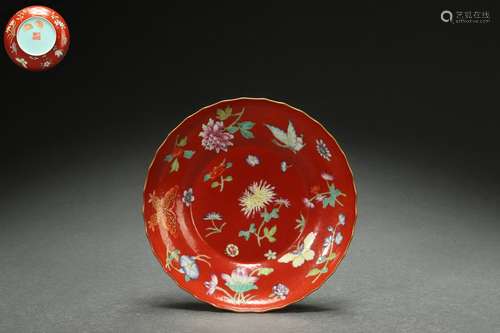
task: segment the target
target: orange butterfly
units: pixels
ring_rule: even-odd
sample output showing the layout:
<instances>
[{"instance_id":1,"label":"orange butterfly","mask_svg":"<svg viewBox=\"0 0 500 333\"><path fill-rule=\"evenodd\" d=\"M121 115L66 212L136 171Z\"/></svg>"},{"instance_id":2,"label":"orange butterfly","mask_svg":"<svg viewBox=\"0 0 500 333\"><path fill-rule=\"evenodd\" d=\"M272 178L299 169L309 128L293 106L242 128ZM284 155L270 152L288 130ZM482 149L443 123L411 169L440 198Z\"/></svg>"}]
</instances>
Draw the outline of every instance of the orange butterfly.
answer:
<instances>
[{"instance_id":1,"label":"orange butterfly","mask_svg":"<svg viewBox=\"0 0 500 333\"><path fill-rule=\"evenodd\" d=\"M164 196L156 196L155 192L151 193L150 197L148 202L152 205L155 211L151 216L150 220L148 220L148 227L154 232L157 225L161 228L166 228L169 233L174 237L178 236L177 235L177 219L175 211L176 200L179 187L176 185L166 192Z\"/></svg>"}]
</instances>

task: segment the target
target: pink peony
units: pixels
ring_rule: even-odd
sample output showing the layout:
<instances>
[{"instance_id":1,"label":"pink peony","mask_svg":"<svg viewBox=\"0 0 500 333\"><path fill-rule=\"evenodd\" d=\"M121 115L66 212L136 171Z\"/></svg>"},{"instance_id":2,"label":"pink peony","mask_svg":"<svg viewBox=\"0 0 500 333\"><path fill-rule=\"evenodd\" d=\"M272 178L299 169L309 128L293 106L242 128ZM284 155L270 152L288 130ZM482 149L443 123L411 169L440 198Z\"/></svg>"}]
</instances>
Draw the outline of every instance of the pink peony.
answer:
<instances>
[{"instance_id":1,"label":"pink peony","mask_svg":"<svg viewBox=\"0 0 500 333\"><path fill-rule=\"evenodd\" d=\"M215 150L218 154L221 150L227 152L228 146L232 146L234 144L230 141L234 136L230 133L225 131L223 121L215 121L210 118L207 124L202 124L202 130L199 134L200 137L202 137L202 145L205 149L210 151Z\"/></svg>"}]
</instances>

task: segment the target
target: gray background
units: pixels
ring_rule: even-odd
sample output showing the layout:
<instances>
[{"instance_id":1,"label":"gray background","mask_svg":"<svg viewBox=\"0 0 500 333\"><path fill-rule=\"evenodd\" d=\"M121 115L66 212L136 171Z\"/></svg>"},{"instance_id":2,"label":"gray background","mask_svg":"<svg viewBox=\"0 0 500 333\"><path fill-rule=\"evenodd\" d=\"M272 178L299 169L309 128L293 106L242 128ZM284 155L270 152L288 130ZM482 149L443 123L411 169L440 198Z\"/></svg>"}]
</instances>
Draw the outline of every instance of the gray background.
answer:
<instances>
[{"instance_id":1,"label":"gray background","mask_svg":"<svg viewBox=\"0 0 500 333\"><path fill-rule=\"evenodd\" d=\"M72 43L67 59L50 72L33 74L17 69L4 54L0 59L2 87L0 226L0 332L158 332L264 332L500 332L500 265L499 188L498 123L493 115L498 109L498 31L493 8L447 7L452 10L490 9L494 22L487 25L449 25L438 20L442 7L390 7L374 4L360 9L313 3L298 5L282 2L249 5L172 3L120 2L120 6L101 3L43 1L60 12L70 24ZM266 97L283 101L306 111L332 131L349 157L359 192L359 215L356 234L348 255L333 277L317 292L296 305L267 314L232 314L200 303L174 286L154 258L145 239L141 214L142 188L147 167L157 146L177 123L196 109L221 99L240 96ZM0 13L4 22L27 1L10 1ZM89 26L97 11L107 19L98 26Z\"/></svg>"}]
</instances>

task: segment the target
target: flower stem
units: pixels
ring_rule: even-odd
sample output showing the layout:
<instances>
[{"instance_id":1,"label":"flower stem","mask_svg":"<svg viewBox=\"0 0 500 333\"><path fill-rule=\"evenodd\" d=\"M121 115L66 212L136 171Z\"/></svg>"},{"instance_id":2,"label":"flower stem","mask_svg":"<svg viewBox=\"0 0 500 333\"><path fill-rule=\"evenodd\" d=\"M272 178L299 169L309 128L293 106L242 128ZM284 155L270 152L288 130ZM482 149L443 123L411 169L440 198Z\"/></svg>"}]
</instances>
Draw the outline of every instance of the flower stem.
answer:
<instances>
[{"instance_id":1,"label":"flower stem","mask_svg":"<svg viewBox=\"0 0 500 333\"><path fill-rule=\"evenodd\" d=\"M222 192L224 187L224 178L221 174L220 179L220 192Z\"/></svg>"},{"instance_id":2,"label":"flower stem","mask_svg":"<svg viewBox=\"0 0 500 333\"><path fill-rule=\"evenodd\" d=\"M240 112L232 116L237 116L237 117L231 124L224 128L226 129L226 130L231 127L235 125L240 120L242 116L245 111L245 108L243 108Z\"/></svg>"}]
</instances>

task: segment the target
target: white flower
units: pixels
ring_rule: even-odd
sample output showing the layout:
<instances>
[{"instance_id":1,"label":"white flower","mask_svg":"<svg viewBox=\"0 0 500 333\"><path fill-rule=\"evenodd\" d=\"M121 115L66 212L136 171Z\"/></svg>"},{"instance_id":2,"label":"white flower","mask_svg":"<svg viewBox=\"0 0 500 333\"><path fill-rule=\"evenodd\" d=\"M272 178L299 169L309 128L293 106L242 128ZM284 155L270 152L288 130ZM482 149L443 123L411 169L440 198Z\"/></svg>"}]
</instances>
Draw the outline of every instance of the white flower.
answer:
<instances>
[{"instance_id":1,"label":"white flower","mask_svg":"<svg viewBox=\"0 0 500 333\"><path fill-rule=\"evenodd\" d=\"M50 67L51 63L50 61L47 61L43 62L42 66L43 68L47 68Z\"/></svg>"},{"instance_id":2,"label":"white flower","mask_svg":"<svg viewBox=\"0 0 500 333\"><path fill-rule=\"evenodd\" d=\"M279 283L277 284L272 287L273 295L279 298L280 299L284 299L288 296L289 292L289 288L284 285L285 284Z\"/></svg>"},{"instance_id":3,"label":"white flower","mask_svg":"<svg viewBox=\"0 0 500 333\"><path fill-rule=\"evenodd\" d=\"M275 260L276 258L277 253L271 250L269 250L263 255L265 256L267 260Z\"/></svg>"},{"instance_id":4,"label":"white flower","mask_svg":"<svg viewBox=\"0 0 500 333\"><path fill-rule=\"evenodd\" d=\"M316 142L316 148L318 152L325 160L330 161L330 160L332 156L328 148L322 139L317 139Z\"/></svg>"},{"instance_id":5,"label":"white flower","mask_svg":"<svg viewBox=\"0 0 500 333\"><path fill-rule=\"evenodd\" d=\"M324 180L329 181L331 181L335 178L332 175L325 172L323 172L322 174L321 172L321 176Z\"/></svg>"},{"instance_id":6,"label":"white flower","mask_svg":"<svg viewBox=\"0 0 500 333\"><path fill-rule=\"evenodd\" d=\"M338 223L341 225L345 225L345 215L341 213L338 216Z\"/></svg>"},{"instance_id":7,"label":"white flower","mask_svg":"<svg viewBox=\"0 0 500 333\"><path fill-rule=\"evenodd\" d=\"M188 188L190 189L184 190L183 194L182 201L186 206L190 206L194 201L195 197L194 197L192 188Z\"/></svg>"},{"instance_id":8,"label":"white flower","mask_svg":"<svg viewBox=\"0 0 500 333\"><path fill-rule=\"evenodd\" d=\"M254 167L259 164L260 164L260 161L258 157L253 155L248 155L246 159L246 161L250 166Z\"/></svg>"},{"instance_id":9,"label":"white flower","mask_svg":"<svg viewBox=\"0 0 500 333\"><path fill-rule=\"evenodd\" d=\"M335 243L338 245L340 245L341 241L342 243L343 238L342 234L340 233L342 232L338 232L335 237Z\"/></svg>"},{"instance_id":10,"label":"white flower","mask_svg":"<svg viewBox=\"0 0 500 333\"><path fill-rule=\"evenodd\" d=\"M58 49L58 50L55 51L56 58L57 57L59 58L63 56L63 51Z\"/></svg>"},{"instance_id":11,"label":"white flower","mask_svg":"<svg viewBox=\"0 0 500 333\"><path fill-rule=\"evenodd\" d=\"M222 216L219 213L215 212L211 212L207 214L206 215L206 216L202 219L211 221L218 220L218 221L222 220Z\"/></svg>"},{"instance_id":12,"label":"white flower","mask_svg":"<svg viewBox=\"0 0 500 333\"><path fill-rule=\"evenodd\" d=\"M284 198L277 198L279 199L275 199L274 202L275 204L286 207L287 208L289 208L291 205L290 201L288 199Z\"/></svg>"},{"instance_id":13,"label":"white flower","mask_svg":"<svg viewBox=\"0 0 500 333\"><path fill-rule=\"evenodd\" d=\"M306 207L309 208L314 208L315 206L313 202L309 199L307 198L303 198L303 202Z\"/></svg>"},{"instance_id":14,"label":"white flower","mask_svg":"<svg viewBox=\"0 0 500 333\"><path fill-rule=\"evenodd\" d=\"M202 137L202 145L205 149L210 151L215 150L217 154L221 151L227 152L228 147L234 145L231 141L234 136L230 133L225 130L224 125L222 121L215 121L210 118L207 124L202 124L202 130L199 134L200 137Z\"/></svg>"},{"instance_id":15,"label":"white flower","mask_svg":"<svg viewBox=\"0 0 500 333\"><path fill-rule=\"evenodd\" d=\"M274 187L269 184L264 180L260 180L260 182L255 182L251 185L249 185L243 194L239 199L240 205L242 207L241 211L244 213L247 218L252 217L257 212L259 212L272 202L275 196Z\"/></svg>"},{"instance_id":16,"label":"white flower","mask_svg":"<svg viewBox=\"0 0 500 333\"><path fill-rule=\"evenodd\" d=\"M280 166L280 168L283 173L287 171L287 169L291 167L291 165L289 165L285 162L287 161L281 161Z\"/></svg>"},{"instance_id":17,"label":"white flower","mask_svg":"<svg viewBox=\"0 0 500 333\"><path fill-rule=\"evenodd\" d=\"M209 281L205 281L204 284L207 289L207 293L208 295L212 295L215 291L218 285L218 279L216 275L212 273L211 278Z\"/></svg>"},{"instance_id":18,"label":"white flower","mask_svg":"<svg viewBox=\"0 0 500 333\"><path fill-rule=\"evenodd\" d=\"M197 279L199 276L199 270L194 257L190 256L182 255L179 262L181 267L181 271L185 274L185 280L188 281L191 279Z\"/></svg>"}]
</instances>

